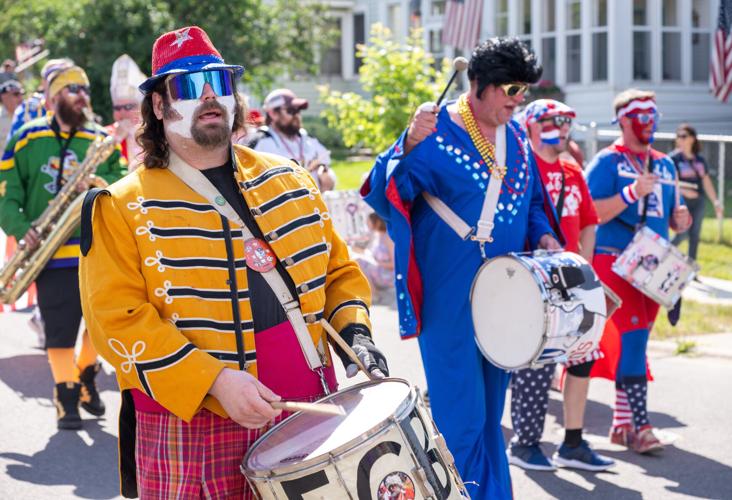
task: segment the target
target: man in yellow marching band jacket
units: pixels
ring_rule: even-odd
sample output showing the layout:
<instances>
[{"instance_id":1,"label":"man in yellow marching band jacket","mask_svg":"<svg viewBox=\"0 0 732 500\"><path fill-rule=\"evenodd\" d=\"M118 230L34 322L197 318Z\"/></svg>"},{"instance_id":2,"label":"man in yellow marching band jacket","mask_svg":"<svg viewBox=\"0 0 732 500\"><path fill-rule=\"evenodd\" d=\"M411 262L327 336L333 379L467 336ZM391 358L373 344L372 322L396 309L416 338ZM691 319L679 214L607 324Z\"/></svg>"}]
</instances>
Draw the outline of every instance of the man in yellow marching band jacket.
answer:
<instances>
[{"instance_id":1,"label":"man in yellow marching band jacket","mask_svg":"<svg viewBox=\"0 0 732 500\"><path fill-rule=\"evenodd\" d=\"M279 399L312 400L335 388L335 376L320 319L325 317L352 346L373 373L388 374L384 357L373 345L370 334L368 283L334 230L325 205L308 172L287 159L230 145L232 131L242 126L244 113L234 87L243 67L225 64L203 29L192 26L164 34L153 44L152 77L143 83L141 142L145 165L104 191L88 194L82 216L81 294L85 319L100 354L115 367L123 398L120 432L122 492L125 496L158 497L226 496L249 498L252 494L238 468L247 449L267 424L282 417L269 403Z\"/></svg>"},{"instance_id":2,"label":"man in yellow marching band jacket","mask_svg":"<svg viewBox=\"0 0 732 500\"><path fill-rule=\"evenodd\" d=\"M86 121L84 109L90 107L89 81L84 70L65 60L60 60L58 69L48 77L47 94L52 113L30 121L20 128L6 146L0 165L0 225L5 233L25 242L32 248L39 244L39 236L31 225L54 199L63 185L75 172L84 159L91 143L100 136L107 136L106 132L96 124ZM60 429L81 429L79 405L95 416L104 415L105 408L98 394L94 380L100 365L96 362L96 353L87 333L83 334L80 353L76 357L74 349L82 317L78 286L79 233L77 233L60 248L37 278L38 302L44 324L46 349L55 385L54 398L57 411L57 424ZM121 178L123 168L120 162L119 147L97 169L95 173L109 183ZM81 191L88 189L88 182L84 181L76 188Z\"/></svg>"}]
</instances>

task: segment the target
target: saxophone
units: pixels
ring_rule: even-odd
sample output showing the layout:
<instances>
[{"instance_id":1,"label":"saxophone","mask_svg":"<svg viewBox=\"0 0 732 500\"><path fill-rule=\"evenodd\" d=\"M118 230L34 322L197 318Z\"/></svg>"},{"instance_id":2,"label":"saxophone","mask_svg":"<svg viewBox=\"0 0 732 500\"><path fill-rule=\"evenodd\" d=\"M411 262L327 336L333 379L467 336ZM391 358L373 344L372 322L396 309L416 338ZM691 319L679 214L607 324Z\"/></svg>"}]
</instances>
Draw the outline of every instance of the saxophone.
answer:
<instances>
[{"instance_id":1,"label":"saxophone","mask_svg":"<svg viewBox=\"0 0 732 500\"><path fill-rule=\"evenodd\" d=\"M84 159L75 173L70 177L44 211L31 225L39 236L39 244L32 249L21 239L16 251L0 272L0 303L12 304L22 295L45 267L54 254L71 236L79 225L84 194L77 189L79 185L88 181L95 187L106 187L107 183L102 178L94 176L97 167L113 153L116 145L116 137L112 135L102 139L98 132L97 136L88 149Z\"/></svg>"}]
</instances>

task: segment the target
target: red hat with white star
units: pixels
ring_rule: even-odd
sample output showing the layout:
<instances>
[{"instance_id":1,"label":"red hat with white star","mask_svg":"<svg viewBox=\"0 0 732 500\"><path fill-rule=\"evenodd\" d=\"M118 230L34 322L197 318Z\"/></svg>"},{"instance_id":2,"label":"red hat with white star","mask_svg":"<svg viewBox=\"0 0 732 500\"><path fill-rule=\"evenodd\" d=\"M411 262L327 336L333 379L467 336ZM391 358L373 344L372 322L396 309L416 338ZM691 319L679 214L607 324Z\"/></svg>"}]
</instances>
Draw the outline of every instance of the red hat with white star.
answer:
<instances>
[{"instance_id":1,"label":"red hat with white star","mask_svg":"<svg viewBox=\"0 0 732 500\"><path fill-rule=\"evenodd\" d=\"M229 69L233 71L238 79L244 71L243 66L226 64L204 30L197 26L190 26L166 33L161 36L155 41L152 51L152 76L140 85L139 89L145 94L150 93L161 79L168 75L220 69Z\"/></svg>"}]
</instances>

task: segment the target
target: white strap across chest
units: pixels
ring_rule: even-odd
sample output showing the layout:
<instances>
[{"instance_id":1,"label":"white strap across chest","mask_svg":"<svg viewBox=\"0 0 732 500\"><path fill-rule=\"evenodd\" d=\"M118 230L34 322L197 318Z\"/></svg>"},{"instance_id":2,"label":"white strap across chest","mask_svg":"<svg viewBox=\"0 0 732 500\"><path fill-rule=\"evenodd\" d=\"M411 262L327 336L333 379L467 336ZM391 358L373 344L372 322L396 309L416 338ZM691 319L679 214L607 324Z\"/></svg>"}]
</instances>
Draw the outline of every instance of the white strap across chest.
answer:
<instances>
[{"instance_id":1,"label":"white strap across chest","mask_svg":"<svg viewBox=\"0 0 732 500\"><path fill-rule=\"evenodd\" d=\"M205 198L221 215L240 226L244 240L255 238L251 232L232 206L225 199L203 173L189 165L172 151L170 151L169 170L194 191ZM269 271L260 273L272 290L283 308L294 330L303 353L311 370L320 369L323 365L310 335L298 302L292 295L279 272L274 268ZM236 157L232 157L234 162Z\"/></svg>"},{"instance_id":2,"label":"white strap across chest","mask_svg":"<svg viewBox=\"0 0 732 500\"><path fill-rule=\"evenodd\" d=\"M439 198L426 192L422 193L423 197L439 217L463 239L467 239L469 235L473 241L477 241L482 244L493 241L492 232L495 226L494 221L496 208L500 195L501 186L503 182L498 173L503 170L506 164L506 125L500 125L496 130L496 141L495 148L496 154L494 172L490 177L480 216L475 228L470 226Z\"/></svg>"}]
</instances>

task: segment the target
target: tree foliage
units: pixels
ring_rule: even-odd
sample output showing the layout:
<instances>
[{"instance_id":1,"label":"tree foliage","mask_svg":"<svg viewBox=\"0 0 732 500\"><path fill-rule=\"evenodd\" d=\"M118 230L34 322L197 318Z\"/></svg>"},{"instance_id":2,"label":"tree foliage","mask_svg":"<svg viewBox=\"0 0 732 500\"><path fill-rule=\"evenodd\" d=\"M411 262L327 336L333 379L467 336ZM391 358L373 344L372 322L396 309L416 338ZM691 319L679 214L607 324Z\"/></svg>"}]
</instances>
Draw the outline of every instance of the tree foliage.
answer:
<instances>
[{"instance_id":1,"label":"tree foliage","mask_svg":"<svg viewBox=\"0 0 732 500\"><path fill-rule=\"evenodd\" d=\"M320 88L321 98L327 107L323 114L331 125L342 133L345 146L363 146L378 152L388 147L404 129L417 106L426 101L435 101L449 77L449 61L443 61L441 71L436 71L434 57L425 50L421 30L414 29L404 45L397 42L390 31L382 25L375 24L370 33L369 44L358 46L358 56L363 59L359 72L359 80L368 97L351 92L344 93L335 91L326 86Z\"/></svg>"},{"instance_id":2,"label":"tree foliage","mask_svg":"<svg viewBox=\"0 0 732 500\"><path fill-rule=\"evenodd\" d=\"M242 64L245 68L244 81L253 92L260 97L269 91L274 80L287 74L312 73L317 69L315 48L330 41L335 34L328 28L325 7L317 2L293 2L285 0L238 0L234 2L202 2L191 0L77 0L72 4L66 0L0 0L0 46L5 48L1 58L12 57L12 48L21 42L43 37L52 57L70 57L87 71L92 84L92 99L96 112L110 120L111 108L109 89L112 63L121 54L128 53L146 74L150 75L151 49L155 39L164 32L184 26L197 25L204 29L227 62ZM34 68L37 73L41 63Z\"/></svg>"}]
</instances>

